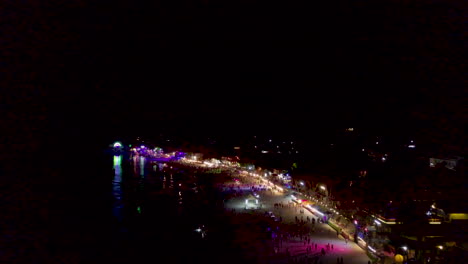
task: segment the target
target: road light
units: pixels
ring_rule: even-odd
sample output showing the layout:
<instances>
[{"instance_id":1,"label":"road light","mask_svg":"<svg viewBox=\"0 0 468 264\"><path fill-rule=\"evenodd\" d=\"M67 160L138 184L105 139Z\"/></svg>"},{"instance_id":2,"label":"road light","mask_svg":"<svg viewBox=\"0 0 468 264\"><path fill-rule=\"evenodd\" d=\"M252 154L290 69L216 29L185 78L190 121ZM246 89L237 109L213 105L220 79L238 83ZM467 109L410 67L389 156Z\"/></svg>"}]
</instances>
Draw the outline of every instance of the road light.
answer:
<instances>
[{"instance_id":1,"label":"road light","mask_svg":"<svg viewBox=\"0 0 468 264\"><path fill-rule=\"evenodd\" d=\"M408 250L407 246L403 246L401 247L404 251L404 259L407 260L408 258Z\"/></svg>"},{"instance_id":2,"label":"road light","mask_svg":"<svg viewBox=\"0 0 468 264\"><path fill-rule=\"evenodd\" d=\"M322 185L319 187L323 190L326 190L326 187Z\"/></svg>"}]
</instances>

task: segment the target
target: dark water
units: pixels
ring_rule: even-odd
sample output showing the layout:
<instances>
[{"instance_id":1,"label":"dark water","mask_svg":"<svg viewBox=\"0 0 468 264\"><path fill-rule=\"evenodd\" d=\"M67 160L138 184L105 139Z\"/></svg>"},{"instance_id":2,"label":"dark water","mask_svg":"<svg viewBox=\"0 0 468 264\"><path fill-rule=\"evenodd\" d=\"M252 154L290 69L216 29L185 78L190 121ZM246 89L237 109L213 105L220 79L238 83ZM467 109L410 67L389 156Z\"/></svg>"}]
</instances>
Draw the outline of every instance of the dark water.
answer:
<instances>
[{"instance_id":1,"label":"dark water","mask_svg":"<svg viewBox=\"0 0 468 264\"><path fill-rule=\"evenodd\" d=\"M1 186L1 201L2 215L0 219L0 262L5 263L185 263L212 263L217 262L232 263L239 258L234 257L224 258L232 254L233 245L230 232L229 219L222 214L223 210L216 205L219 195L211 189L211 181L203 178L203 174L197 173L195 179L188 170L178 170L165 167L161 170L162 164L153 164L143 159L133 160L130 156L94 155L78 150L73 153L49 155L36 161L20 164L13 164L3 168L3 172L9 172L10 178L4 177ZM193 231L202 224L208 228L207 236L202 239L200 233ZM194 182L201 187L198 193L192 192L190 182Z\"/></svg>"},{"instance_id":2,"label":"dark water","mask_svg":"<svg viewBox=\"0 0 468 264\"><path fill-rule=\"evenodd\" d=\"M121 255L117 261L126 261L134 263L146 263L157 261L165 263L192 263L224 261L228 263L237 258L223 259L226 254L232 254L233 246L229 239L230 235L229 219L223 214L223 209L220 205L220 195L212 186L212 182L206 181L205 176L191 169L176 167L176 164L169 164L153 162L143 156L123 156L113 156L112 203L113 235L120 244L115 246ZM203 226L206 231L204 236L194 230Z\"/></svg>"}]
</instances>

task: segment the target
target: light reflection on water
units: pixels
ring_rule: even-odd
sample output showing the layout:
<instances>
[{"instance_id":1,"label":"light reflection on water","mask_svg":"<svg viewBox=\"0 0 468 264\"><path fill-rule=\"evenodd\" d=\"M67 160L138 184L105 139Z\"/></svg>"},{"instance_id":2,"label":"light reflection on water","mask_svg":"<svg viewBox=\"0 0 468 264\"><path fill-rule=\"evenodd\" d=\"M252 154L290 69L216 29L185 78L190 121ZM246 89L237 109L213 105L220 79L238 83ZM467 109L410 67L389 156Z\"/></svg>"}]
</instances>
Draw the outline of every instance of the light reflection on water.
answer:
<instances>
[{"instance_id":1,"label":"light reflection on water","mask_svg":"<svg viewBox=\"0 0 468 264\"><path fill-rule=\"evenodd\" d=\"M122 191L121 187L122 179L122 169L121 164L122 160L122 156L116 154L113 158L114 177L113 178L113 196L115 200L114 201L113 213L116 218L120 223L123 219L122 210L123 206L122 199Z\"/></svg>"},{"instance_id":2,"label":"light reflection on water","mask_svg":"<svg viewBox=\"0 0 468 264\"><path fill-rule=\"evenodd\" d=\"M138 163L138 158L139 156L138 155L134 155L132 158L134 166L133 167L134 173L136 176L137 172L137 168L136 164L138 164L137 161Z\"/></svg>"},{"instance_id":3,"label":"light reflection on water","mask_svg":"<svg viewBox=\"0 0 468 264\"><path fill-rule=\"evenodd\" d=\"M199 193L184 182L184 180L187 176L185 171L168 165L164 162L154 161L150 158L139 155L113 155L114 167L113 165L114 172L112 185L113 201L113 215L117 221L120 230L124 232L128 232L132 230L141 228L150 222L170 223L174 222L173 217L179 217L194 209L195 197ZM161 209L166 212L163 217L160 213Z\"/></svg>"},{"instance_id":4,"label":"light reflection on water","mask_svg":"<svg viewBox=\"0 0 468 264\"><path fill-rule=\"evenodd\" d=\"M145 176L145 168L146 158L144 156L140 156L140 176Z\"/></svg>"},{"instance_id":5,"label":"light reflection on water","mask_svg":"<svg viewBox=\"0 0 468 264\"><path fill-rule=\"evenodd\" d=\"M114 158L114 162L113 164L115 172L114 180L113 181L115 182L119 182L120 184L121 180L122 169L121 166L121 156L119 155L115 155Z\"/></svg>"}]
</instances>

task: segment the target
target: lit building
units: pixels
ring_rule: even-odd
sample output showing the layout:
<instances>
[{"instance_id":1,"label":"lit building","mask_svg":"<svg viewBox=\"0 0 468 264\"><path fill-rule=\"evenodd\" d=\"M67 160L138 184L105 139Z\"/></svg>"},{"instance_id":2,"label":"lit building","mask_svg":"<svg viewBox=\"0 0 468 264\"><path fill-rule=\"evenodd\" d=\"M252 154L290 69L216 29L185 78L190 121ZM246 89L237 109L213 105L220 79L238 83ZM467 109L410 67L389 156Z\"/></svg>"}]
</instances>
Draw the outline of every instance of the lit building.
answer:
<instances>
[{"instance_id":1,"label":"lit building","mask_svg":"<svg viewBox=\"0 0 468 264\"><path fill-rule=\"evenodd\" d=\"M429 158L429 166L432 167L442 166L448 169L453 170L457 170L458 167L462 159L464 158L457 156L449 158L434 158L436 157Z\"/></svg>"}]
</instances>

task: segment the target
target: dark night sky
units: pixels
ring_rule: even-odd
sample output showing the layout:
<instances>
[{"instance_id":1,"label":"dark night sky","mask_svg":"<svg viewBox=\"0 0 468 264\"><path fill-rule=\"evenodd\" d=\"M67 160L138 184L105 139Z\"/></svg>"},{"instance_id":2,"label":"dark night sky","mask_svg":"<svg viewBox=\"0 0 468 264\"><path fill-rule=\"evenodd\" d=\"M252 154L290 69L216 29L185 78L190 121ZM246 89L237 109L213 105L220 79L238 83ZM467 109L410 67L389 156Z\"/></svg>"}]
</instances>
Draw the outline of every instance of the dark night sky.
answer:
<instances>
[{"instance_id":1,"label":"dark night sky","mask_svg":"<svg viewBox=\"0 0 468 264\"><path fill-rule=\"evenodd\" d=\"M22 136L30 140L52 142L57 135L79 139L110 135L155 132L174 124L180 125L175 131L221 132L226 133L245 132L244 126L254 130L268 131L270 125L281 123L285 133L300 133L289 128L300 128L301 133L313 125L317 129L352 126L396 130L407 126L452 130L463 125L465 119L466 55L461 1L325 1L321 3L302 1L291 3L280 1L76 1L61 4L51 1L13 3L3 9L2 42L2 107L7 116L3 123L8 140ZM220 119L228 115L237 126Z\"/></svg>"}]
</instances>

